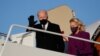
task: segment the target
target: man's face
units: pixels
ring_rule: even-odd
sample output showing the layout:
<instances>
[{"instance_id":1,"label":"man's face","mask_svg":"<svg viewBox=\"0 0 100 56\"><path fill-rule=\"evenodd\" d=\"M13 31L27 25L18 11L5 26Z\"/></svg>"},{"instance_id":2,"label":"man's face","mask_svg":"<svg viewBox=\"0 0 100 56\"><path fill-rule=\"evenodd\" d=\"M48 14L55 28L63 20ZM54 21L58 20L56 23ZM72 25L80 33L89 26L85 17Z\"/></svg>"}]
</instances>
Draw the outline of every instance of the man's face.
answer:
<instances>
[{"instance_id":1,"label":"man's face","mask_svg":"<svg viewBox=\"0 0 100 56\"><path fill-rule=\"evenodd\" d=\"M47 21L47 16L48 18L47 13L46 11L40 11L38 14L39 21L40 20L46 19Z\"/></svg>"}]
</instances>

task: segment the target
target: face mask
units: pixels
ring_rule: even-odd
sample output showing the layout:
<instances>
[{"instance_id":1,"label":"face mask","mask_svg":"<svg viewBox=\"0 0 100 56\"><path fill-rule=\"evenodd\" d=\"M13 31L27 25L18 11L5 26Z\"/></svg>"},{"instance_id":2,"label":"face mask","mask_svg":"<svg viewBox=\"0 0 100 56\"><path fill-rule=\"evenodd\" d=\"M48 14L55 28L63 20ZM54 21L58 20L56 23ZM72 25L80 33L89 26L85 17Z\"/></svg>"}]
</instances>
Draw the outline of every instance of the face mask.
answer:
<instances>
[{"instance_id":1,"label":"face mask","mask_svg":"<svg viewBox=\"0 0 100 56\"><path fill-rule=\"evenodd\" d=\"M74 35L78 29L78 27L71 27L71 30Z\"/></svg>"},{"instance_id":2,"label":"face mask","mask_svg":"<svg viewBox=\"0 0 100 56\"><path fill-rule=\"evenodd\" d=\"M40 19L40 23L44 25L47 23L47 20L45 19L41 20Z\"/></svg>"}]
</instances>

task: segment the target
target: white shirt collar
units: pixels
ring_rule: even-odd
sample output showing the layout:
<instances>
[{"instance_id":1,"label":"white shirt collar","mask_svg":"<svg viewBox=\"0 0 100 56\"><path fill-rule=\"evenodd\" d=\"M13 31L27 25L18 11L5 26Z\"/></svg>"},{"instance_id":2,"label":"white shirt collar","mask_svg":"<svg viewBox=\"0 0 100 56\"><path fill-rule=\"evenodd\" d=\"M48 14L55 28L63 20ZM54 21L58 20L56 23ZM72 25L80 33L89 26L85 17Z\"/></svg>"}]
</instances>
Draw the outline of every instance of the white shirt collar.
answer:
<instances>
[{"instance_id":1,"label":"white shirt collar","mask_svg":"<svg viewBox=\"0 0 100 56\"><path fill-rule=\"evenodd\" d=\"M49 22L48 24L48 21L45 25L45 30L47 30ZM43 28L43 25L42 26Z\"/></svg>"}]
</instances>

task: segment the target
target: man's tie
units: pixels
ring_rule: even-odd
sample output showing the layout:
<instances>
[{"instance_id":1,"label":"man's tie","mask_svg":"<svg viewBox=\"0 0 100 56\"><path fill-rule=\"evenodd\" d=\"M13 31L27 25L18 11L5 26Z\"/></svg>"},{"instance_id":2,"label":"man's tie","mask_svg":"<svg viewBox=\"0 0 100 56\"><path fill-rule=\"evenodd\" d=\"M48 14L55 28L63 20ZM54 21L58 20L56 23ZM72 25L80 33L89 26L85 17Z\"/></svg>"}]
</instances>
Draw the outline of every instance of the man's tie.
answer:
<instances>
[{"instance_id":1,"label":"man's tie","mask_svg":"<svg viewBox=\"0 0 100 56\"><path fill-rule=\"evenodd\" d=\"M43 30L45 30L45 25L43 25Z\"/></svg>"}]
</instances>

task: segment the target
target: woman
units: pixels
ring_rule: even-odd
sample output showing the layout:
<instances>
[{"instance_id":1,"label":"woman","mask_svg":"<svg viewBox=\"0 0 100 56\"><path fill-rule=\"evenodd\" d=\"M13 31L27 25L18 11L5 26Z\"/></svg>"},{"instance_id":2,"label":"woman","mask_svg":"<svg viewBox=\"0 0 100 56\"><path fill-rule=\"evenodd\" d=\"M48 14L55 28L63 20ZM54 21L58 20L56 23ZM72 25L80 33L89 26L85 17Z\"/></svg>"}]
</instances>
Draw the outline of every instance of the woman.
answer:
<instances>
[{"instance_id":1,"label":"woman","mask_svg":"<svg viewBox=\"0 0 100 56\"><path fill-rule=\"evenodd\" d=\"M90 43L88 42L83 41L70 38L68 40L68 53L73 55L82 56L93 56L92 48ZM88 32L85 32L85 30L84 26L79 19L75 18L73 18L70 20L70 24L71 32L72 30L71 36L80 37L78 38L91 39L89 38L90 36Z\"/></svg>"}]
</instances>

